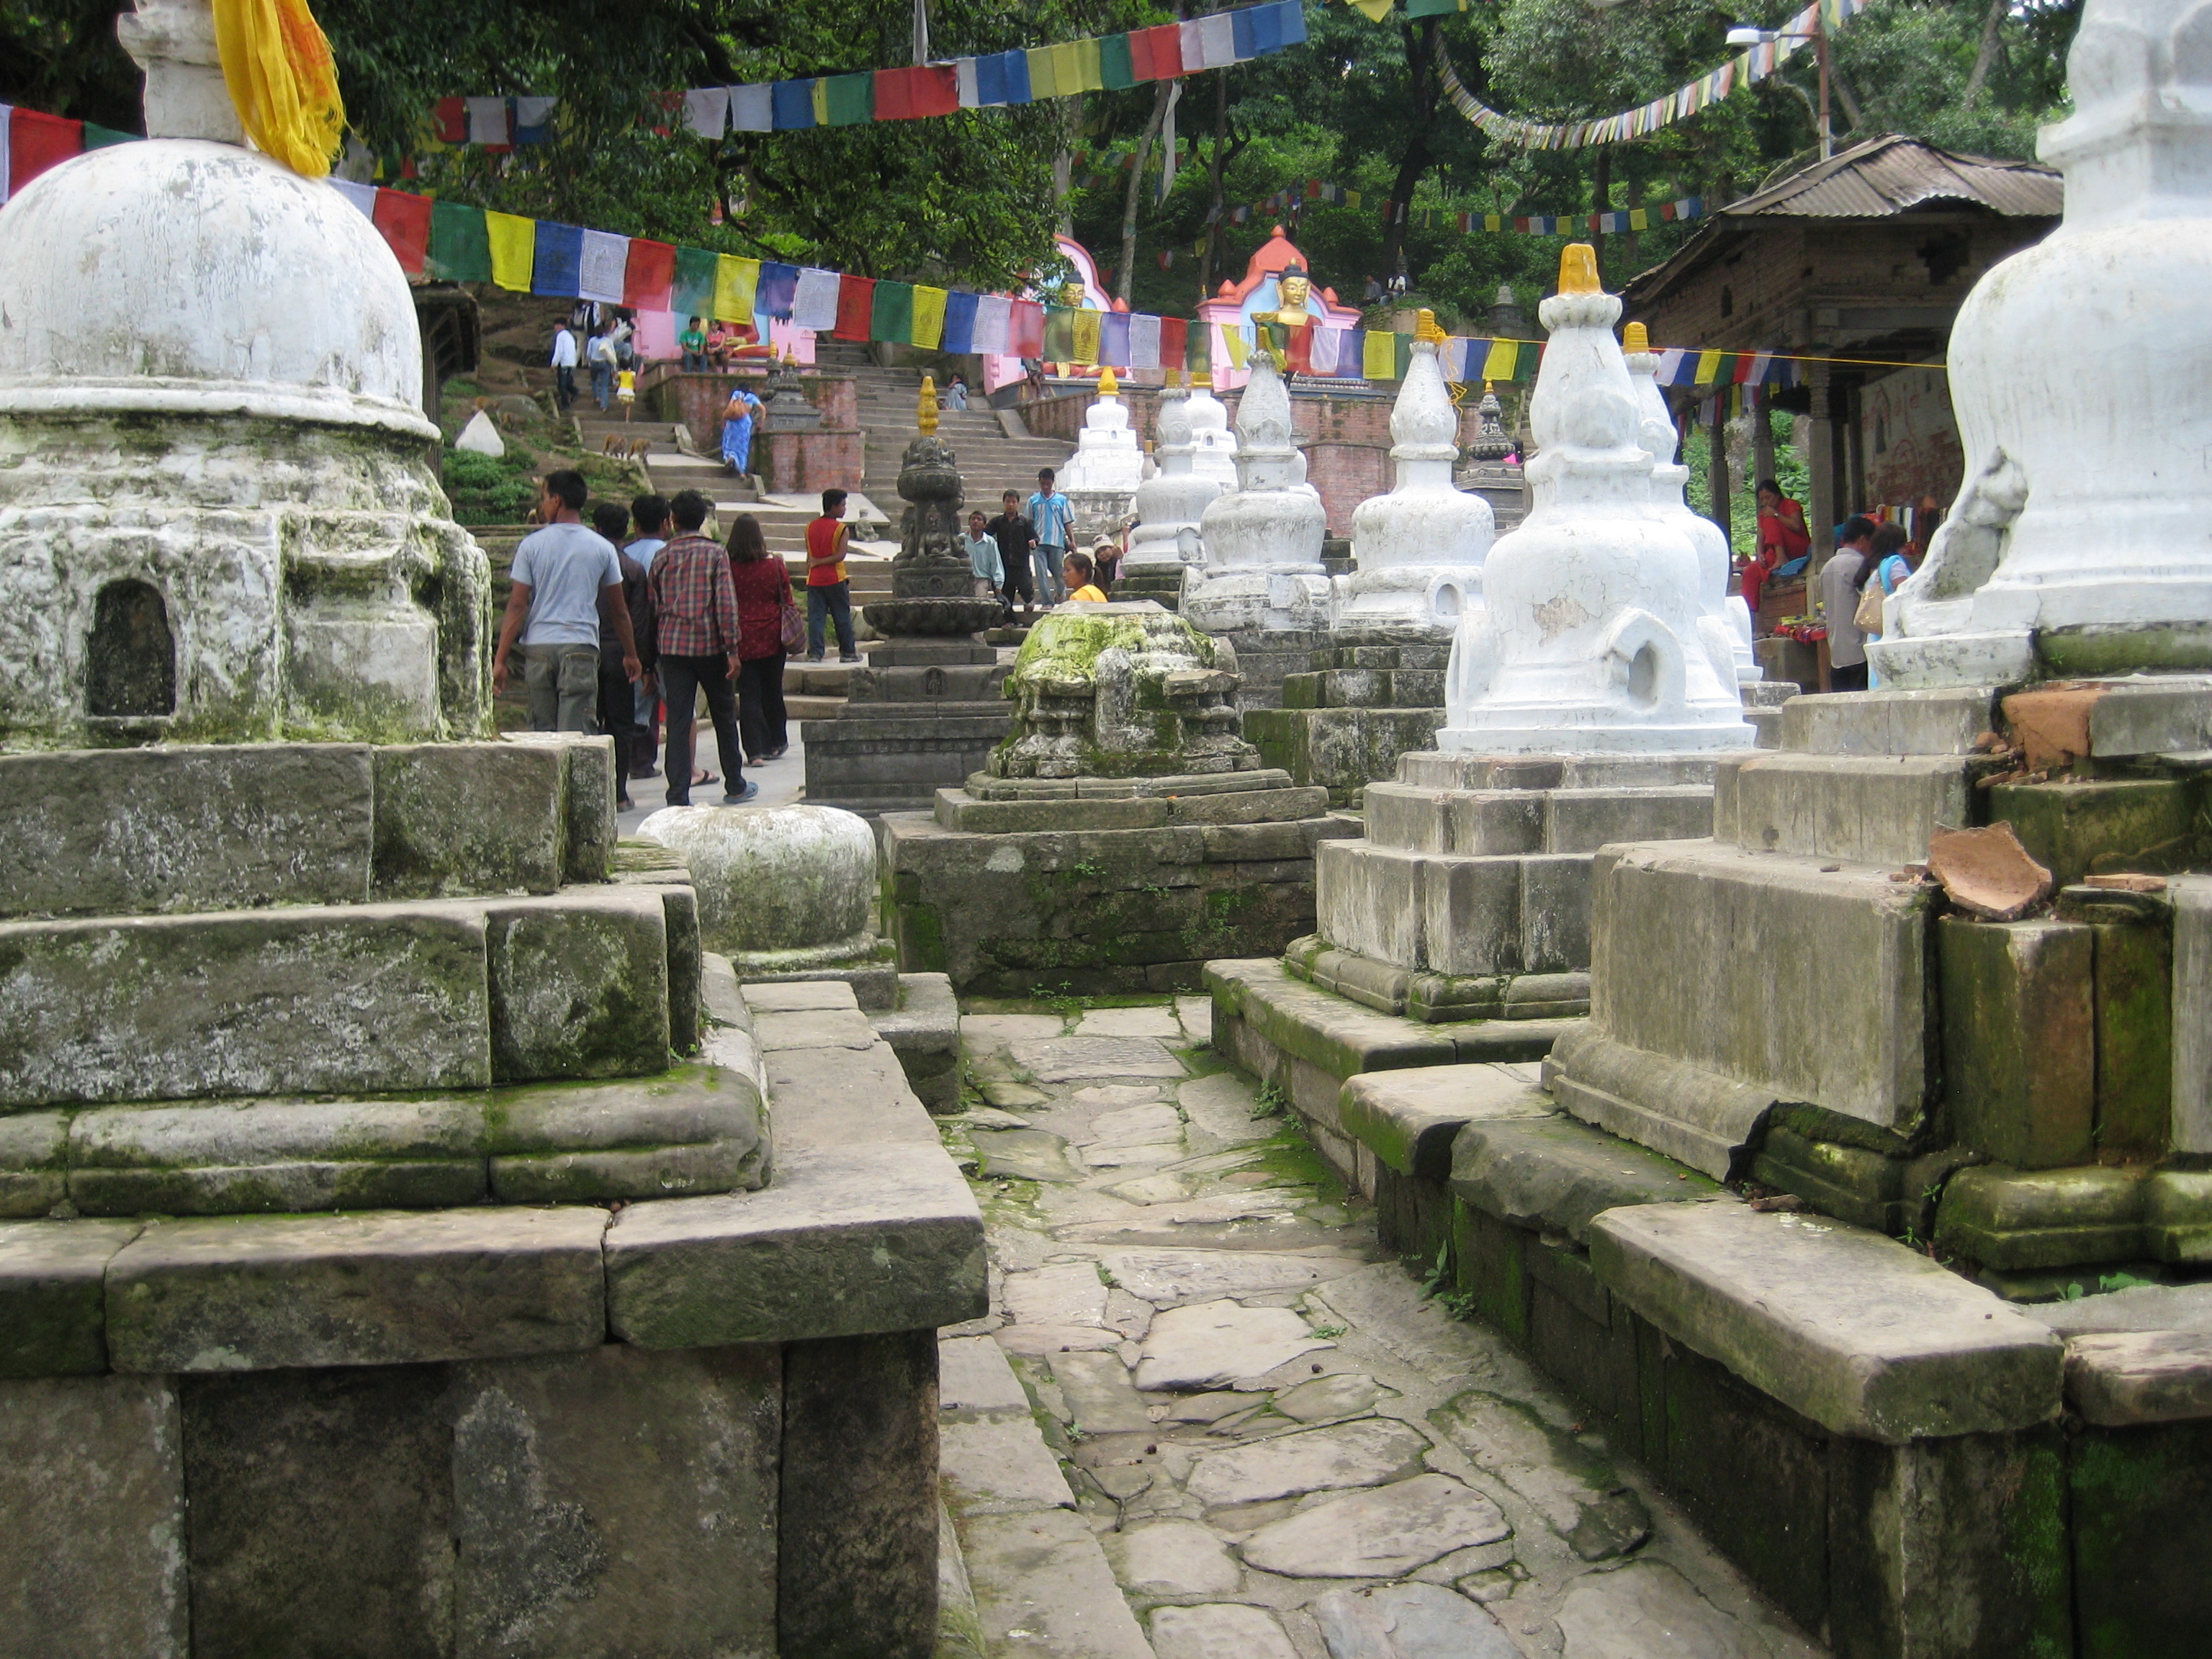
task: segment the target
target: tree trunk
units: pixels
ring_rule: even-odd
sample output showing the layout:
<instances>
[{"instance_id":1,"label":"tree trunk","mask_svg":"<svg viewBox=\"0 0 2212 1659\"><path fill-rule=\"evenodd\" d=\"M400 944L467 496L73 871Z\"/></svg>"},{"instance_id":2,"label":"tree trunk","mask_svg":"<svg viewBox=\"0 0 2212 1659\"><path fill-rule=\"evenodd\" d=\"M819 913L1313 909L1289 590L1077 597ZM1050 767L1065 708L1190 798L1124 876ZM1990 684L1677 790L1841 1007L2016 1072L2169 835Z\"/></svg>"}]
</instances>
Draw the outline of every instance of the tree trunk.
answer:
<instances>
[{"instance_id":1,"label":"tree trunk","mask_svg":"<svg viewBox=\"0 0 2212 1659\"><path fill-rule=\"evenodd\" d=\"M1082 114L1082 98L1080 93L1056 100L1060 118L1060 134L1053 163L1053 189L1058 210L1058 234L1072 237L1073 228L1070 203L1074 143L1080 131Z\"/></svg>"},{"instance_id":2,"label":"tree trunk","mask_svg":"<svg viewBox=\"0 0 2212 1659\"><path fill-rule=\"evenodd\" d=\"M1629 272L1633 273L1638 265L1638 239L1631 220L1631 228L1622 233L1622 246L1624 261ZM1626 183L1626 206L1632 215L1643 206L1643 179L1632 167Z\"/></svg>"},{"instance_id":3,"label":"tree trunk","mask_svg":"<svg viewBox=\"0 0 2212 1659\"><path fill-rule=\"evenodd\" d=\"M1961 105L1971 106L1982 89L1996 59L2001 41L2001 26L2008 0L1992 0L1985 16L1976 59L1960 97Z\"/></svg>"},{"instance_id":4,"label":"tree trunk","mask_svg":"<svg viewBox=\"0 0 2212 1659\"><path fill-rule=\"evenodd\" d=\"M1833 61L1832 53L1830 73L1830 84L1851 131L1856 133L1863 126L1863 119L1859 103L1850 84L1837 64Z\"/></svg>"},{"instance_id":5,"label":"tree trunk","mask_svg":"<svg viewBox=\"0 0 2212 1659\"><path fill-rule=\"evenodd\" d=\"M1610 210L1612 153L1609 147L1599 146L1595 161L1593 193L1594 198L1593 212L1600 215ZM1593 227L1590 236L1601 286L1605 286L1605 243L1603 229Z\"/></svg>"},{"instance_id":6,"label":"tree trunk","mask_svg":"<svg viewBox=\"0 0 2212 1659\"><path fill-rule=\"evenodd\" d=\"M1731 532L1730 517L1731 489L1727 449L1727 392L1717 392L1716 419L1710 431L1710 518L1727 534Z\"/></svg>"},{"instance_id":7,"label":"tree trunk","mask_svg":"<svg viewBox=\"0 0 2212 1659\"><path fill-rule=\"evenodd\" d=\"M1211 210L1208 220L1206 246L1200 271L1200 299L1211 295L1220 242L1224 212L1224 174L1228 139L1227 94L1230 72L1226 68L1212 72L1216 92L1216 105L1209 171Z\"/></svg>"},{"instance_id":8,"label":"tree trunk","mask_svg":"<svg viewBox=\"0 0 2212 1659\"><path fill-rule=\"evenodd\" d=\"M1776 461L1771 421L1772 410L1762 391L1758 408L1752 420L1752 444L1751 453L1754 484L1776 477Z\"/></svg>"},{"instance_id":9,"label":"tree trunk","mask_svg":"<svg viewBox=\"0 0 2212 1659\"><path fill-rule=\"evenodd\" d=\"M1417 42L1413 31L1407 30L1407 52L1412 78L1409 100L1414 116L1413 133L1401 159L1392 191L1390 218L1385 228L1382 262L1384 281L1398 274L1411 196L1432 161L1428 137L1434 121L1437 78L1433 71L1433 58L1440 19L1433 16L1422 20Z\"/></svg>"},{"instance_id":10,"label":"tree trunk","mask_svg":"<svg viewBox=\"0 0 2212 1659\"><path fill-rule=\"evenodd\" d=\"M1121 228L1120 265L1115 282L1115 295L1125 302L1130 298L1136 246L1138 209L1150 151L1161 130L1174 82L1164 80L1157 82L1154 105L1138 145L1134 163L1127 183Z\"/></svg>"}]
</instances>

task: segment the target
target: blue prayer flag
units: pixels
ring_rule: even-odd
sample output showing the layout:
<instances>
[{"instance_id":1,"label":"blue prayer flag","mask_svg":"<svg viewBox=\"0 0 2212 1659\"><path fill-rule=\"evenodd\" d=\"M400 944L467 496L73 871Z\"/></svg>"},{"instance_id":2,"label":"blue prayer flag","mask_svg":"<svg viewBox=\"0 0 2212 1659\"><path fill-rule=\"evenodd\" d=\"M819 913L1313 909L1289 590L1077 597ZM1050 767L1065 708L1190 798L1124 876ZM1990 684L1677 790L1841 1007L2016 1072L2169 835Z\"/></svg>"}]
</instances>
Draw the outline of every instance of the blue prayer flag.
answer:
<instances>
[{"instance_id":1,"label":"blue prayer flag","mask_svg":"<svg viewBox=\"0 0 2212 1659\"><path fill-rule=\"evenodd\" d=\"M978 295L954 290L947 295L942 337L939 349L947 355L963 355L974 351L973 330L978 307Z\"/></svg>"},{"instance_id":2,"label":"blue prayer flag","mask_svg":"<svg viewBox=\"0 0 2212 1659\"><path fill-rule=\"evenodd\" d=\"M1256 13L1265 9L1258 7L1247 7L1231 12L1235 60L1238 62L1245 61L1259 54L1261 49L1257 44L1255 35Z\"/></svg>"},{"instance_id":3,"label":"blue prayer flag","mask_svg":"<svg viewBox=\"0 0 2212 1659\"><path fill-rule=\"evenodd\" d=\"M813 94L815 82L811 79L781 80L773 83L772 100L774 130L781 131L812 128L815 125Z\"/></svg>"},{"instance_id":4,"label":"blue prayer flag","mask_svg":"<svg viewBox=\"0 0 2212 1659\"><path fill-rule=\"evenodd\" d=\"M788 264L772 262L763 262L756 288L755 311L757 315L781 320L791 318L799 268Z\"/></svg>"},{"instance_id":5,"label":"blue prayer flag","mask_svg":"<svg viewBox=\"0 0 2212 1659\"><path fill-rule=\"evenodd\" d=\"M1030 76L1028 53L1021 50L1013 50L1002 54L1004 96L1003 101L1010 105L1026 104L1034 101Z\"/></svg>"},{"instance_id":6,"label":"blue prayer flag","mask_svg":"<svg viewBox=\"0 0 2212 1659\"><path fill-rule=\"evenodd\" d=\"M1101 318L1101 332L1098 361L1103 366L1127 370L1130 366L1129 314L1126 313L1108 313Z\"/></svg>"},{"instance_id":7,"label":"blue prayer flag","mask_svg":"<svg viewBox=\"0 0 2212 1659\"><path fill-rule=\"evenodd\" d=\"M1352 329L1346 331L1339 348L1337 377L1355 380L1364 379L1365 330Z\"/></svg>"},{"instance_id":8,"label":"blue prayer flag","mask_svg":"<svg viewBox=\"0 0 2212 1659\"><path fill-rule=\"evenodd\" d=\"M580 266L585 232L582 228L541 220L538 222L531 291L538 295L578 298L580 292Z\"/></svg>"},{"instance_id":9,"label":"blue prayer flag","mask_svg":"<svg viewBox=\"0 0 2212 1659\"><path fill-rule=\"evenodd\" d=\"M1273 8L1277 21L1277 36L1279 46L1286 47L1307 42L1308 34L1303 0L1279 0Z\"/></svg>"}]
</instances>

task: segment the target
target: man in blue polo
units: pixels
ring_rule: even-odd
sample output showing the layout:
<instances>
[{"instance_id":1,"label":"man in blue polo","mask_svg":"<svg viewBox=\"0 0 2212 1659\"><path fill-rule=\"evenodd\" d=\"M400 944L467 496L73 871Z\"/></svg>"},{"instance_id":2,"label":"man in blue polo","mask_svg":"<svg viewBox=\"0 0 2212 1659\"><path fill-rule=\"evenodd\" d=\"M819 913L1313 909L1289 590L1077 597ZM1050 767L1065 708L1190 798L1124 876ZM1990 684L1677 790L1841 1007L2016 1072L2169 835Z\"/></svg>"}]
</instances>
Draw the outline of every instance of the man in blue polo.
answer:
<instances>
[{"instance_id":1,"label":"man in blue polo","mask_svg":"<svg viewBox=\"0 0 2212 1659\"><path fill-rule=\"evenodd\" d=\"M1072 506L1067 496L1055 488L1055 474L1052 469L1042 469L1037 475L1038 489L1027 499L1027 516L1038 539L1032 550L1038 599L1056 605L1067 596L1060 569L1066 554L1073 548L1075 540Z\"/></svg>"}]
</instances>

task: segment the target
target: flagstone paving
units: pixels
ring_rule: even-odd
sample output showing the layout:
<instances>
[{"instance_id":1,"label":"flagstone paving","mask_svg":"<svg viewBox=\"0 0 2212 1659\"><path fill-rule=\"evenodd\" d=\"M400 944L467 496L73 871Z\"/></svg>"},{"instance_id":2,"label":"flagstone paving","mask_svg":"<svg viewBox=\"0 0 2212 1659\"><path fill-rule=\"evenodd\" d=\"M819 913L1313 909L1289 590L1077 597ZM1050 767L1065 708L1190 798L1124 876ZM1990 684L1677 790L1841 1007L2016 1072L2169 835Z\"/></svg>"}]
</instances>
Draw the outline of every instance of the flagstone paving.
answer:
<instances>
[{"instance_id":1,"label":"flagstone paving","mask_svg":"<svg viewBox=\"0 0 2212 1659\"><path fill-rule=\"evenodd\" d=\"M1454 1319L1377 1246L1365 1206L1348 1200L1307 1146L1209 1050L1206 1000L1185 996L1143 1006L1051 1012L972 1012L963 1021L969 1109L942 1124L984 1207L991 1252L991 1315L943 1334L945 1489L988 1654L1053 1659L1811 1659L1821 1651L1759 1599L1668 1503L1581 1425L1578 1410L1485 1327Z\"/></svg>"}]
</instances>

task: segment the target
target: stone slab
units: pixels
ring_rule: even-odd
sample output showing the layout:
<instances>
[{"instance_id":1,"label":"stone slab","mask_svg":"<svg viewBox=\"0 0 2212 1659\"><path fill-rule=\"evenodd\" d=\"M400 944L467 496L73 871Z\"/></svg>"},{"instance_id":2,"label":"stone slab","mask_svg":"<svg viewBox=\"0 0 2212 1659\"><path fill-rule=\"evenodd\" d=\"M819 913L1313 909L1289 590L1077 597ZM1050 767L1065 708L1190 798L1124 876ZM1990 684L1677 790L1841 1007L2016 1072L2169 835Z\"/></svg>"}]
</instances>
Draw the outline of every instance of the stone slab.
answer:
<instances>
[{"instance_id":1,"label":"stone slab","mask_svg":"<svg viewBox=\"0 0 2212 1659\"><path fill-rule=\"evenodd\" d=\"M1450 1185L1454 1195L1474 1209L1515 1226L1570 1238L1579 1246L1588 1244L1593 1218L1607 1211L1636 1205L1734 1201L1718 1183L1664 1157L1570 1118L1557 1116L1507 1121L1471 1121L1461 1129L1452 1146Z\"/></svg>"},{"instance_id":2,"label":"stone slab","mask_svg":"<svg viewBox=\"0 0 2212 1659\"><path fill-rule=\"evenodd\" d=\"M1557 1108L1522 1068L1478 1063L1369 1073L1347 1079L1340 1096L1339 1111L1345 1130L1399 1174L1441 1180L1451 1173L1453 1139L1470 1119L1536 1117L1555 1112Z\"/></svg>"},{"instance_id":3,"label":"stone slab","mask_svg":"<svg viewBox=\"0 0 2212 1659\"><path fill-rule=\"evenodd\" d=\"M945 1412L1029 1412L1030 1401L1007 1362L1004 1350L988 1336L945 1338L939 1341L939 1403Z\"/></svg>"},{"instance_id":4,"label":"stone slab","mask_svg":"<svg viewBox=\"0 0 2212 1659\"><path fill-rule=\"evenodd\" d=\"M9 1518L0 1540L0 1653L12 1659L186 1659L193 1652L186 1570L184 1463L174 1384L165 1377L88 1376L0 1382L0 1512Z\"/></svg>"},{"instance_id":5,"label":"stone slab","mask_svg":"<svg viewBox=\"0 0 2212 1659\"><path fill-rule=\"evenodd\" d=\"M840 1150L780 1151L775 1182L758 1193L632 1204L609 1227L605 1245L609 1328L618 1339L647 1347L678 1347L859 1334L955 1325L987 1313L982 1218L968 1186L933 1139L931 1144L854 1144Z\"/></svg>"},{"instance_id":6,"label":"stone slab","mask_svg":"<svg viewBox=\"0 0 2212 1659\"><path fill-rule=\"evenodd\" d=\"M629 1076L658 1073L668 1065L673 1030L665 903L655 890L618 885L570 888L549 897L498 902L485 906L485 936L491 993L491 1027L494 1075L499 1081Z\"/></svg>"},{"instance_id":7,"label":"stone slab","mask_svg":"<svg viewBox=\"0 0 2212 1659\"><path fill-rule=\"evenodd\" d=\"M894 1140L937 1149L937 1134L930 1118L910 1089L896 1054L878 1039L862 1049L838 1047L791 1048L772 1051L763 1057L769 1087L775 1142L780 1154L805 1150L832 1151L849 1146Z\"/></svg>"},{"instance_id":8,"label":"stone slab","mask_svg":"<svg viewBox=\"0 0 2212 1659\"><path fill-rule=\"evenodd\" d=\"M1370 1418L1343 1425L1277 1436L1196 1458L1184 1485L1188 1495L1210 1506L1256 1503L1328 1489L1372 1486L1417 1473L1430 1442L1412 1426L1391 1419Z\"/></svg>"},{"instance_id":9,"label":"stone slab","mask_svg":"<svg viewBox=\"0 0 2212 1659\"><path fill-rule=\"evenodd\" d=\"M2141 1285L2035 1305L2031 1315L2063 1336L2109 1332L2180 1332L2212 1334L2212 1282L2168 1285Z\"/></svg>"},{"instance_id":10,"label":"stone slab","mask_svg":"<svg viewBox=\"0 0 2212 1659\"><path fill-rule=\"evenodd\" d=\"M1963 688L1930 690L1887 690L1796 696L1783 705L1782 750L1824 754L1872 756L1923 755L1963 756L1973 753L1976 739L1995 725L1996 698L1988 689Z\"/></svg>"},{"instance_id":11,"label":"stone slab","mask_svg":"<svg viewBox=\"0 0 2212 1659\"><path fill-rule=\"evenodd\" d=\"M1108 1535L1103 1542L1118 1582L1130 1592L1158 1596L1218 1595L1234 1592L1242 1585L1243 1572L1213 1531L1191 1520L1170 1518L1130 1526Z\"/></svg>"},{"instance_id":12,"label":"stone slab","mask_svg":"<svg viewBox=\"0 0 2212 1659\"><path fill-rule=\"evenodd\" d=\"M2064 1371L2068 1401L2088 1423L2111 1426L2198 1420L2212 1418L2212 1334L2195 1332L2130 1332L2080 1335L2067 1342Z\"/></svg>"},{"instance_id":13,"label":"stone slab","mask_svg":"<svg viewBox=\"0 0 2212 1659\"><path fill-rule=\"evenodd\" d=\"M1302 1288L1339 1276L1361 1264L1358 1256L1329 1254L1298 1255L1257 1250L1158 1248L1100 1250L1098 1259L1116 1285L1156 1305L1225 1297L1242 1297Z\"/></svg>"},{"instance_id":14,"label":"stone slab","mask_svg":"<svg viewBox=\"0 0 2212 1659\"><path fill-rule=\"evenodd\" d=\"M0 1223L0 1379L98 1373L107 1368L103 1281L108 1263L140 1231L139 1222L57 1221Z\"/></svg>"},{"instance_id":15,"label":"stone slab","mask_svg":"<svg viewBox=\"0 0 2212 1659\"><path fill-rule=\"evenodd\" d=\"M990 1650L1052 1655L1054 1659L1155 1659L1091 1528L1082 1517L1061 1509L1035 1513L976 1517L959 1523L969 1569Z\"/></svg>"},{"instance_id":16,"label":"stone slab","mask_svg":"<svg viewBox=\"0 0 2212 1659\"><path fill-rule=\"evenodd\" d=\"M1969 757L1945 756L1857 756L1781 753L1721 762L1715 793L1714 837L1749 850L1821 858L1890 867L1925 860L1933 831L1965 827L1974 821Z\"/></svg>"},{"instance_id":17,"label":"stone slab","mask_svg":"<svg viewBox=\"0 0 2212 1659\"><path fill-rule=\"evenodd\" d=\"M2143 1232L2150 1182L2143 1167L2087 1165L2027 1171L1986 1164L1960 1170L1946 1183L1937 1212L1936 1238L1940 1247L1997 1271L2024 1271L2137 1260L2147 1254Z\"/></svg>"},{"instance_id":18,"label":"stone slab","mask_svg":"<svg viewBox=\"0 0 2212 1659\"><path fill-rule=\"evenodd\" d=\"M607 879L619 832L615 805L612 738L599 734L507 732L501 740L514 745L540 745L554 749L562 764L561 811L564 842L562 856L562 880L569 883L596 883Z\"/></svg>"},{"instance_id":19,"label":"stone slab","mask_svg":"<svg viewBox=\"0 0 2212 1659\"><path fill-rule=\"evenodd\" d=\"M1707 1599L1672 1565L1656 1560L1635 1563L1612 1573L1586 1575L1572 1582L1560 1604L1556 1623L1564 1639L1563 1659L1609 1659L1632 1654L1639 1659L1769 1659L1775 1648L1762 1634L1745 1628Z\"/></svg>"},{"instance_id":20,"label":"stone slab","mask_svg":"<svg viewBox=\"0 0 2212 1659\"><path fill-rule=\"evenodd\" d=\"M1667 1054L1656 1054L1610 1040L1593 1019L1568 1024L1546 1061L1545 1077L1556 1100L1569 1114L1614 1136L1644 1146L1721 1182L1741 1176L1776 1100L1772 1089L1747 1085Z\"/></svg>"},{"instance_id":21,"label":"stone slab","mask_svg":"<svg viewBox=\"0 0 2212 1659\"><path fill-rule=\"evenodd\" d=\"M116 915L365 902L370 890L371 750L361 744L177 745L0 757L0 916Z\"/></svg>"},{"instance_id":22,"label":"stone slab","mask_svg":"<svg viewBox=\"0 0 2212 1659\"><path fill-rule=\"evenodd\" d=\"M1417 1583L1389 1586L1372 1591L1330 1590L1310 1606L1331 1659L1519 1659L1520 1651L1495 1618L1480 1605L1437 1584Z\"/></svg>"},{"instance_id":23,"label":"stone slab","mask_svg":"<svg viewBox=\"0 0 2212 1659\"><path fill-rule=\"evenodd\" d=\"M1452 1551L1492 1542L1509 1535L1512 1530L1492 1500L1444 1474L1429 1474L1322 1502L1262 1527L1244 1541L1241 1552L1248 1565L1285 1576L1303 1578L1398 1577Z\"/></svg>"},{"instance_id":24,"label":"stone slab","mask_svg":"<svg viewBox=\"0 0 2212 1659\"><path fill-rule=\"evenodd\" d=\"M1060 1386L1073 1422L1087 1435L1150 1432L1153 1426L1145 1402L1134 1389L1128 1369L1115 1352L1091 1352L1056 1353L1049 1360L1054 1379Z\"/></svg>"},{"instance_id":25,"label":"stone slab","mask_svg":"<svg viewBox=\"0 0 2212 1659\"><path fill-rule=\"evenodd\" d=\"M2096 1053L2093 986L2094 929L2054 920L1992 924L1952 914L1938 923L1944 1091L1953 1133L1963 1143L2001 1162L2027 1170L2087 1163L2094 1155Z\"/></svg>"},{"instance_id":26,"label":"stone slab","mask_svg":"<svg viewBox=\"0 0 2212 1659\"><path fill-rule=\"evenodd\" d=\"M1299 1659L1298 1652L1273 1614L1261 1607L1244 1603L1220 1602L1206 1605L1163 1607L1152 1613L1151 1622L1152 1646L1157 1659Z\"/></svg>"},{"instance_id":27,"label":"stone slab","mask_svg":"<svg viewBox=\"0 0 2212 1659\"><path fill-rule=\"evenodd\" d=\"M492 1081L484 923L481 907L455 904L354 906L73 921L0 924L0 961L9 963L10 1018L0 1030L0 1107L205 1096L483 1087Z\"/></svg>"},{"instance_id":28,"label":"stone slab","mask_svg":"<svg viewBox=\"0 0 2212 1659\"><path fill-rule=\"evenodd\" d=\"M109 1262L105 1280L108 1350L116 1370L155 1373L410 1363L574 1351L595 1346L605 1337L606 1303L599 1255L606 1214L599 1209L498 1209L422 1213L367 1212L324 1218L256 1217L178 1220L149 1226Z\"/></svg>"},{"instance_id":29,"label":"stone slab","mask_svg":"<svg viewBox=\"0 0 2212 1659\"><path fill-rule=\"evenodd\" d=\"M1218 1387L1252 1387L1270 1371L1304 1355L1332 1347L1334 1344L1317 1336L1297 1313L1284 1308L1244 1308L1226 1299L1164 1310L1153 1320L1143 1344L1134 1380L1139 1390L1192 1392Z\"/></svg>"},{"instance_id":30,"label":"stone slab","mask_svg":"<svg viewBox=\"0 0 2212 1659\"><path fill-rule=\"evenodd\" d=\"M940 1430L940 1466L951 1505L963 1516L1021 1513L1054 1507L1073 1509L1075 1500L1060 1466L1045 1444L1036 1423L1024 1414L995 1420L946 1422Z\"/></svg>"},{"instance_id":31,"label":"stone slab","mask_svg":"<svg viewBox=\"0 0 2212 1659\"><path fill-rule=\"evenodd\" d=\"M379 896L394 900L509 892L550 893L562 882L567 831L563 809L564 761L560 747L535 743L473 742L379 746L374 752L376 790L374 887Z\"/></svg>"},{"instance_id":32,"label":"stone slab","mask_svg":"<svg viewBox=\"0 0 2212 1659\"><path fill-rule=\"evenodd\" d=\"M1803 1216L1760 1213L1734 1204L1666 1204L1607 1211L1590 1224L1590 1258L1600 1281L1648 1321L1794 1410L1835 1432L1899 1445L1918 1437L2008 1431L2050 1420L2059 1408L2062 1350L2046 1328L1906 1246L1870 1232Z\"/></svg>"},{"instance_id":33,"label":"stone slab","mask_svg":"<svg viewBox=\"0 0 2212 1659\"><path fill-rule=\"evenodd\" d=\"M1015 1063L1042 1083L1055 1083L1095 1079L1144 1078L1180 1079L1185 1074L1182 1064L1156 1039L1130 1036L1078 1036L1014 1041L1009 1048Z\"/></svg>"},{"instance_id":34,"label":"stone slab","mask_svg":"<svg viewBox=\"0 0 2212 1659\"><path fill-rule=\"evenodd\" d=\"M2212 1153L2212 876L2175 878L2167 888L2173 904L2172 1146L2177 1152Z\"/></svg>"},{"instance_id":35,"label":"stone slab","mask_svg":"<svg viewBox=\"0 0 2212 1659\"><path fill-rule=\"evenodd\" d=\"M62 1112L27 1112L0 1117L0 1218L30 1218L46 1216L67 1197L69 1115Z\"/></svg>"}]
</instances>

